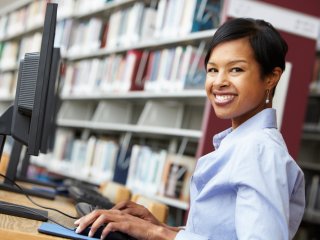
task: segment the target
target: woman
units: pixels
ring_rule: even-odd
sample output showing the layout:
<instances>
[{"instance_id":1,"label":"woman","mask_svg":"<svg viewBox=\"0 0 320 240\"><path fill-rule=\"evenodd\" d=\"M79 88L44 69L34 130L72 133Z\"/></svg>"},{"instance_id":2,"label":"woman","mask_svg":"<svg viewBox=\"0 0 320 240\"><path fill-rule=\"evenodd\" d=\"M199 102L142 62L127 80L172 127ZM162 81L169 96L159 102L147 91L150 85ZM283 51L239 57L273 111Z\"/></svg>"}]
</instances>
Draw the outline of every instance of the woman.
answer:
<instances>
[{"instance_id":1,"label":"woman","mask_svg":"<svg viewBox=\"0 0 320 240\"><path fill-rule=\"evenodd\" d=\"M215 150L199 159L190 186L190 210L185 228L174 228L160 223L143 207L130 202L117 205L112 211L102 210L96 211L76 221L79 233L91 223L94 232L101 224L107 223L102 236L106 236L111 231L119 231L124 232L138 239L148 240L155 239L201 240L208 239L277 239L281 240L292 239L297 230L303 215L305 203L304 198L304 180L303 173L289 154L284 141L276 125L276 113L272 106L272 98L277 84L285 68L285 56L287 52L287 45L278 32L266 21L240 18L227 21L217 30L212 39L210 47L205 60L205 64L207 73L205 86L207 94L217 116L222 119L230 119L232 127L214 136L213 141Z\"/></svg>"}]
</instances>

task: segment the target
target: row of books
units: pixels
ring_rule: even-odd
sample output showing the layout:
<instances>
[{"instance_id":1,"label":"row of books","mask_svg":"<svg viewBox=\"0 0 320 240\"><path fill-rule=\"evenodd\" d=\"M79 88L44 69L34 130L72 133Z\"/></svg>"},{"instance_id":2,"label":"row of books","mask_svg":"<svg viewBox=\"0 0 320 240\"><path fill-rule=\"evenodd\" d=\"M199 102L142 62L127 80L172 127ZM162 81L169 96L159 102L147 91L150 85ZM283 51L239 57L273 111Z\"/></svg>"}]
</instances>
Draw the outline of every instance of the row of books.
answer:
<instances>
[{"instance_id":1,"label":"row of books","mask_svg":"<svg viewBox=\"0 0 320 240\"><path fill-rule=\"evenodd\" d=\"M166 38L166 39L181 36L185 36L192 32L215 28L219 25L220 0L216 0L208 2L204 0L187 1L187 0L161 0L149 7L142 2L137 2L126 8L117 10L112 12L108 20L96 18L95 17L88 20L84 19L75 19L71 18L62 20L57 26L57 32L56 43L65 51L68 56L81 55L100 48L104 48L108 50L123 47L132 47L143 41L147 42L153 39Z\"/></svg>"},{"instance_id":2,"label":"row of books","mask_svg":"<svg viewBox=\"0 0 320 240\"><path fill-rule=\"evenodd\" d=\"M106 38L108 29L107 26L102 19L94 17L87 20L80 21L72 19L66 19L57 23L55 41L56 46L60 46L64 54L69 55L76 55L80 53L89 53L105 46L106 44Z\"/></svg>"},{"instance_id":3,"label":"row of books","mask_svg":"<svg viewBox=\"0 0 320 240\"><path fill-rule=\"evenodd\" d=\"M124 0L93 0L89 1L85 0L53 0L50 2L58 3L58 19L64 18L72 16L76 14L77 15L85 14L96 11L96 10L104 7L110 2L116 2L116 1L120 2Z\"/></svg>"},{"instance_id":4,"label":"row of books","mask_svg":"<svg viewBox=\"0 0 320 240\"><path fill-rule=\"evenodd\" d=\"M10 37L15 35L22 34L26 31L30 30L34 28L39 28L43 24L45 11L47 0L34 0L19 8L6 14L3 14L0 18L0 39L10 38ZM63 19L67 17L72 17L73 13L81 13L93 11L97 9L101 8L107 4L107 2L112 2L109 0L94 0L88 1L84 0L52 0L53 3L58 3L58 13L57 19Z\"/></svg>"},{"instance_id":5,"label":"row of books","mask_svg":"<svg viewBox=\"0 0 320 240\"><path fill-rule=\"evenodd\" d=\"M125 92L131 90L143 89L135 84L135 80L142 54L140 51L130 50L124 55L114 55L108 56L102 59L97 58L84 60L68 64L67 66L64 83L62 91L62 95L67 95L71 94L76 95L91 94L95 92Z\"/></svg>"},{"instance_id":6,"label":"row of books","mask_svg":"<svg viewBox=\"0 0 320 240\"><path fill-rule=\"evenodd\" d=\"M180 91L186 89L200 89L204 88L205 74L203 63L204 56L203 52L204 46L197 48L190 45L186 47L180 46L174 48L158 50L149 52L149 51L130 50L124 54L120 54L112 55L102 58L87 59L67 64L63 87L62 90L62 95L91 95L94 93L125 92L134 90L157 91Z\"/></svg>"},{"instance_id":7,"label":"row of books","mask_svg":"<svg viewBox=\"0 0 320 240\"><path fill-rule=\"evenodd\" d=\"M176 154L170 154L165 150L154 151L150 147L146 146L134 145L132 149L126 185L135 192L139 192L148 195L158 194L164 196L170 197L186 201L188 201L189 195L189 182L196 163L194 157L187 156Z\"/></svg>"},{"instance_id":8,"label":"row of books","mask_svg":"<svg viewBox=\"0 0 320 240\"><path fill-rule=\"evenodd\" d=\"M24 32L37 26L41 26L43 24L46 6L46 0L37 0L31 2L24 7L22 7L14 11L12 11L7 14L2 15L0 18L0 40L6 37L10 37L19 33Z\"/></svg>"},{"instance_id":9,"label":"row of books","mask_svg":"<svg viewBox=\"0 0 320 240\"><path fill-rule=\"evenodd\" d=\"M89 178L94 177L97 182L110 181L115 181L124 184L133 191L149 195L159 195L187 201L189 196L189 182L196 163L194 157L186 156L182 154L169 154L167 150L152 147L145 145L140 145L134 144L125 149L125 154L121 153L123 149L114 139L108 138L99 138L92 136L85 140L77 139L72 131L59 129L56 134L55 145L53 155L55 160L49 164L54 170L55 166L63 166L70 173L75 172Z\"/></svg>"},{"instance_id":10,"label":"row of books","mask_svg":"<svg viewBox=\"0 0 320 240\"><path fill-rule=\"evenodd\" d=\"M70 171L74 170L83 176L95 176L97 180L102 182L106 180L112 180L115 168L115 164L119 147L117 142L115 140L106 138L97 138L93 136L88 139L76 139L73 132L61 129L59 129L56 134L54 149L53 153L54 159L58 159L60 161L64 161L69 163Z\"/></svg>"},{"instance_id":11,"label":"row of books","mask_svg":"<svg viewBox=\"0 0 320 240\"><path fill-rule=\"evenodd\" d=\"M23 58L25 53L30 52L39 52L41 43L42 36L40 32L36 32L36 33L24 36L24 37L19 40L8 41L6 42L0 42L0 69L1 71L12 70L16 70L18 65L18 61Z\"/></svg>"}]
</instances>

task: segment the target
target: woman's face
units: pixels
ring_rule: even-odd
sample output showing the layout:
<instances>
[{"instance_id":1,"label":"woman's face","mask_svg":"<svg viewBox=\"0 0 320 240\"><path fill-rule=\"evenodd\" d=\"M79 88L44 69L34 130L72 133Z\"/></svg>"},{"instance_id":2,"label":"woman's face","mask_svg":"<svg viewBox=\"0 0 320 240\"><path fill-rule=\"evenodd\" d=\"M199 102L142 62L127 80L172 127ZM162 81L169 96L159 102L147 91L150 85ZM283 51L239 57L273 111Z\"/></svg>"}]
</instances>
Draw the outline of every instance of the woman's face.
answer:
<instances>
[{"instance_id":1,"label":"woman's face","mask_svg":"<svg viewBox=\"0 0 320 240\"><path fill-rule=\"evenodd\" d=\"M255 60L253 51L247 38L240 38L242 39L233 40L218 44L212 51L207 66L207 73L205 86L207 95L214 109L217 116L222 119L231 119L233 128L237 127L251 117L262 110L266 107L265 101L267 96L267 90L268 88L266 82L262 80L258 62Z\"/></svg>"}]
</instances>

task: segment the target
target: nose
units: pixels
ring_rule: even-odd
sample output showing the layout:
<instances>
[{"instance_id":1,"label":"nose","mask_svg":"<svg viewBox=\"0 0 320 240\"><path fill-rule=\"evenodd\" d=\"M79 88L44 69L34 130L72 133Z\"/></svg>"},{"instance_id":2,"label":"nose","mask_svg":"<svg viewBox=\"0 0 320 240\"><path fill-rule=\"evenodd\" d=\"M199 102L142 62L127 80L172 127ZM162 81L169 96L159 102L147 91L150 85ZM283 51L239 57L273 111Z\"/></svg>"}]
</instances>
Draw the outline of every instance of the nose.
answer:
<instances>
[{"instance_id":1,"label":"nose","mask_svg":"<svg viewBox=\"0 0 320 240\"><path fill-rule=\"evenodd\" d=\"M219 71L217 75L216 76L216 77L212 83L215 88L222 88L230 85L229 84L229 83L227 75L225 72L226 71Z\"/></svg>"}]
</instances>

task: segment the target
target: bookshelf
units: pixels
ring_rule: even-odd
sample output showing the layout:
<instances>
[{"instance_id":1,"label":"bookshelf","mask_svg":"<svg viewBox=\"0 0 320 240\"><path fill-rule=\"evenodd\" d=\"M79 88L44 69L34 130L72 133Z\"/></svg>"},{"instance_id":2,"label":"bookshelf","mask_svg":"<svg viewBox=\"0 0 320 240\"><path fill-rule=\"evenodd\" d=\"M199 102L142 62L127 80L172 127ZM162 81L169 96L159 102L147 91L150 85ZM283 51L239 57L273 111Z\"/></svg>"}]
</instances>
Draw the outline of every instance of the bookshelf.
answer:
<instances>
[{"instance_id":1,"label":"bookshelf","mask_svg":"<svg viewBox=\"0 0 320 240\"><path fill-rule=\"evenodd\" d=\"M33 165L45 168L53 173L96 184L115 178L109 171L99 172L99 166L108 167L102 163L107 161L116 173L118 164L127 162L132 148L147 147L156 156L158 152L163 151L165 156L171 155L193 159L191 166L183 176L189 177L192 166L194 167L198 143L202 136L202 126L206 96L203 86L204 82L203 56L206 46L206 41L212 36L219 21L222 0L200 1L131 0L111 1L56 0L59 5L55 44L61 48L63 58L61 99L62 103L57 116L58 129L56 139L56 145L53 153L32 159ZM7 79L2 82L8 93L1 98L1 109L6 107L13 100L15 84L13 75L17 72L18 60L26 51L38 51L39 37L42 30L41 15L45 1L28 0L15 4L0 13L0 40L2 52L0 62L0 76ZM188 197L170 197L158 193L159 186L152 185L145 194L172 207L184 211L188 210ZM201 11L212 14L208 26L199 24L195 12ZM100 159L95 152L100 152L102 157L110 154L109 159ZM39 14L32 20L30 16L36 9ZM192 83L192 76L203 80ZM77 169L77 164L83 166L81 173ZM211 10L204 9L206 1ZM23 15L28 17L28 21L22 21ZM180 169L184 166L179 163L175 168ZM188 69L192 69L193 75L188 75ZM159 182L161 179L162 173L159 169ZM150 63L153 57L157 63ZM18 27L14 27L13 22L17 23ZM141 194L141 189L134 192ZM7 29L19 29L14 31Z\"/></svg>"}]
</instances>

